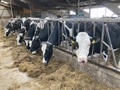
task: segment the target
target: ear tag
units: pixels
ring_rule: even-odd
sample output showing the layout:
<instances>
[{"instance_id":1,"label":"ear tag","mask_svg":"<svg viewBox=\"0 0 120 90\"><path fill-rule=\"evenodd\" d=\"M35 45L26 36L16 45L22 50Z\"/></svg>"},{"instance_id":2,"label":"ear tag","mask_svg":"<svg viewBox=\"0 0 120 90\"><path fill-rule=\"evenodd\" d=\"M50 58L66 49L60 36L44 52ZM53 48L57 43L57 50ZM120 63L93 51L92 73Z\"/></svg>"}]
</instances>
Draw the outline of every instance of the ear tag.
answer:
<instances>
[{"instance_id":1,"label":"ear tag","mask_svg":"<svg viewBox=\"0 0 120 90\"><path fill-rule=\"evenodd\" d=\"M94 41L93 39L92 44L95 44L95 40Z\"/></svg>"},{"instance_id":2,"label":"ear tag","mask_svg":"<svg viewBox=\"0 0 120 90\"><path fill-rule=\"evenodd\" d=\"M40 38L37 39L40 40Z\"/></svg>"},{"instance_id":3,"label":"ear tag","mask_svg":"<svg viewBox=\"0 0 120 90\"><path fill-rule=\"evenodd\" d=\"M71 41L72 43L76 43L72 40Z\"/></svg>"}]
</instances>

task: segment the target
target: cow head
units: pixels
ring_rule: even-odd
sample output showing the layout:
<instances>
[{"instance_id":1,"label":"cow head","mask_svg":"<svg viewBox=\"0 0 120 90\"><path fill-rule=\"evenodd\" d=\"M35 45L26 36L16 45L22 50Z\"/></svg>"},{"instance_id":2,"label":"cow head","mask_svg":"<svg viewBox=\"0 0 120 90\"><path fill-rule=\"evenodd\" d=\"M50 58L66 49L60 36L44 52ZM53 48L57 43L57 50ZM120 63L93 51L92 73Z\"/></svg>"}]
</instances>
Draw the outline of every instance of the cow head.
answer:
<instances>
[{"instance_id":1,"label":"cow head","mask_svg":"<svg viewBox=\"0 0 120 90\"><path fill-rule=\"evenodd\" d=\"M20 45L24 38L26 28L23 26L22 26L20 30L20 32L17 36L16 41L17 39L17 45Z\"/></svg>"},{"instance_id":2,"label":"cow head","mask_svg":"<svg viewBox=\"0 0 120 90\"><path fill-rule=\"evenodd\" d=\"M33 53L31 54L36 54L37 52L36 51L40 46L40 39L36 36L34 37L33 38L32 43L30 49L30 51Z\"/></svg>"},{"instance_id":3,"label":"cow head","mask_svg":"<svg viewBox=\"0 0 120 90\"><path fill-rule=\"evenodd\" d=\"M6 29L5 32L4 36L7 36L5 37L9 36L10 32L10 29Z\"/></svg>"},{"instance_id":4,"label":"cow head","mask_svg":"<svg viewBox=\"0 0 120 90\"><path fill-rule=\"evenodd\" d=\"M32 42L31 37L27 37L24 39L27 50L29 50L31 46Z\"/></svg>"},{"instance_id":5,"label":"cow head","mask_svg":"<svg viewBox=\"0 0 120 90\"><path fill-rule=\"evenodd\" d=\"M47 42L47 43L42 44L41 51L42 49L43 55L43 63L48 63L53 53L53 45L52 44Z\"/></svg>"},{"instance_id":6,"label":"cow head","mask_svg":"<svg viewBox=\"0 0 120 90\"><path fill-rule=\"evenodd\" d=\"M11 32L13 25L12 23L8 22L7 26L4 28L5 32L4 36L9 36L9 35Z\"/></svg>"},{"instance_id":7,"label":"cow head","mask_svg":"<svg viewBox=\"0 0 120 90\"><path fill-rule=\"evenodd\" d=\"M100 39L97 37L92 38L85 32L79 32L81 33L77 33L79 34L77 35L75 40L71 39L71 43L73 44L76 54L77 58L78 58L78 62L80 65L84 65L87 61L87 57L89 53L89 49L91 44L93 44L97 43Z\"/></svg>"}]
</instances>

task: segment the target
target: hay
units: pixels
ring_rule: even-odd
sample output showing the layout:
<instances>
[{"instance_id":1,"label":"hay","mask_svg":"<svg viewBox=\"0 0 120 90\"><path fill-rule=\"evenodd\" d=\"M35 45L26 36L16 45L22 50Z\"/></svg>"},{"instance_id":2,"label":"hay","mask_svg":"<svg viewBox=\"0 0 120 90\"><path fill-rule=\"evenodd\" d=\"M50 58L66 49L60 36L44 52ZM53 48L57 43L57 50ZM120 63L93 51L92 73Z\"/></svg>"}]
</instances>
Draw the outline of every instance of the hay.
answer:
<instances>
[{"instance_id":1,"label":"hay","mask_svg":"<svg viewBox=\"0 0 120 90\"><path fill-rule=\"evenodd\" d=\"M11 49L14 61L13 68L17 67L21 72L26 72L28 76L34 78L35 81L38 82L39 85L35 87L35 85L33 90L118 90L114 88L111 88L105 85L100 83L93 78L89 76L89 75L85 73L79 72L72 67L71 66L69 63L59 59L55 57L52 57L48 65L43 65L42 60L42 56L38 55L40 54L34 55L33 55L29 52L26 51L26 48L23 42L22 46L17 46L16 43L16 36L12 36L5 38L7 37L2 37L3 33L3 31L0 31L1 37L0 35L1 41L2 41L6 44L5 45L3 48L9 47L9 46L13 47ZM16 84L15 89L20 88ZM9 90L14 90L11 86Z\"/></svg>"}]
</instances>

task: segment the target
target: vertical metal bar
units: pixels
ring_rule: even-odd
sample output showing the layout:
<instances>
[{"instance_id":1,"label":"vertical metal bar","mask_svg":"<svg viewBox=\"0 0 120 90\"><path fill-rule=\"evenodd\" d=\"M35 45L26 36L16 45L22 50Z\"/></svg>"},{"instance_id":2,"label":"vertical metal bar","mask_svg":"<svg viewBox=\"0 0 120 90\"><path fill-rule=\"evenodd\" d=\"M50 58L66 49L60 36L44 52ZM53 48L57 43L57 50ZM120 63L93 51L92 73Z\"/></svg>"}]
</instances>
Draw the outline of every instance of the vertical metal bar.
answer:
<instances>
[{"instance_id":1,"label":"vertical metal bar","mask_svg":"<svg viewBox=\"0 0 120 90\"><path fill-rule=\"evenodd\" d=\"M51 21L50 24L50 29L52 30L49 30L49 36L50 34L50 33L53 29L53 21Z\"/></svg>"},{"instance_id":2,"label":"vertical metal bar","mask_svg":"<svg viewBox=\"0 0 120 90\"><path fill-rule=\"evenodd\" d=\"M60 22L58 21L57 23L58 27L58 45L60 45L60 32L59 27L60 29Z\"/></svg>"},{"instance_id":3,"label":"vertical metal bar","mask_svg":"<svg viewBox=\"0 0 120 90\"><path fill-rule=\"evenodd\" d=\"M11 13L13 19L13 13L12 4L11 0L10 0L10 3Z\"/></svg>"},{"instance_id":4,"label":"vertical metal bar","mask_svg":"<svg viewBox=\"0 0 120 90\"><path fill-rule=\"evenodd\" d=\"M63 26L64 24L62 20L62 43L61 43L63 47L63 37L64 39L63 34L64 34L63 31L64 27Z\"/></svg>"},{"instance_id":5,"label":"vertical metal bar","mask_svg":"<svg viewBox=\"0 0 120 90\"><path fill-rule=\"evenodd\" d=\"M95 37L95 26L96 26L95 22L91 22L93 23L93 37ZM92 57L91 57L93 60L94 48L94 44L92 47Z\"/></svg>"},{"instance_id":6,"label":"vertical metal bar","mask_svg":"<svg viewBox=\"0 0 120 90\"><path fill-rule=\"evenodd\" d=\"M105 6L105 16L103 17L106 17L107 8Z\"/></svg>"},{"instance_id":7,"label":"vertical metal bar","mask_svg":"<svg viewBox=\"0 0 120 90\"><path fill-rule=\"evenodd\" d=\"M104 36L105 23L103 23L102 28L102 33L101 38L101 42L100 47L101 45L100 50L100 56L99 63L101 61L102 55L103 43L102 44Z\"/></svg>"},{"instance_id":8,"label":"vertical metal bar","mask_svg":"<svg viewBox=\"0 0 120 90\"><path fill-rule=\"evenodd\" d=\"M47 24L48 32L48 38L50 33L49 30L50 32L49 28L50 30L49 23L51 24L48 20ZM50 26L51 26L51 25L50 24Z\"/></svg>"},{"instance_id":9,"label":"vertical metal bar","mask_svg":"<svg viewBox=\"0 0 120 90\"><path fill-rule=\"evenodd\" d=\"M78 0L78 17L79 15L79 10L80 4L80 0Z\"/></svg>"},{"instance_id":10,"label":"vertical metal bar","mask_svg":"<svg viewBox=\"0 0 120 90\"><path fill-rule=\"evenodd\" d=\"M77 33L81 32L80 31L80 21L78 21L78 28Z\"/></svg>"},{"instance_id":11,"label":"vertical metal bar","mask_svg":"<svg viewBox=\"0 0 120 90\"><path fill-rule=\"evenodd\" d=\"M31 18L32 16L31 5L29 4L30 16Z\"/></svg>"},{"instance_id":12,"label":"vertical metal bar","mask_svg":"<svg viewBox=\"0 0 120 90\"><path fill-rule=\"evenodd\" d=\"M89 0L89 17L90 19L91 11L91 6L92 0Z\"/></svg>"},{"instance_id":13,"label":"vertical metal bar","mask_svg":"<svg viewBox=\"0 0 120 90\"><path fill-rule=\"evenodd\" d=\"M86 31L86 22L84 22L84 31Z\"/></svg>"},{"instance_id":14,"label":"vertical metal bar","mask_svg":"<svg viewBox=\"0 0 120 90\"><path fill-rule=\"evenodd\" d=\"M72 37L74 37L74 21L72 21Z\"/></svg>"},{"instance_id":15,"label":"vertical metal bar","mask_svg":"<svg viewBox=\"0 0 120 90\"><path fill-rule=\"evenodd\" d=\"M116 58L114 53L112 44L110 36L108 29L108 27L106 23L105 25L107 34L109 41L110 45L113 58L114 62L116 68L118 69L116 61Z\"/></svg>"}]
</instances>

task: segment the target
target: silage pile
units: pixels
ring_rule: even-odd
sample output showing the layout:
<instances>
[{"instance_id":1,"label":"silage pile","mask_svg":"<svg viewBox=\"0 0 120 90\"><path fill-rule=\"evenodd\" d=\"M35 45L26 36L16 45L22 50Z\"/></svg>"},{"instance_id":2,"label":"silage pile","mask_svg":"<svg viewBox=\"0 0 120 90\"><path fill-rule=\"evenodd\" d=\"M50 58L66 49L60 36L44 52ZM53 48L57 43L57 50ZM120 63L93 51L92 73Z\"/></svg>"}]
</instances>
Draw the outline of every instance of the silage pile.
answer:
<instances>
[{"instance_id":1,"label":"silage pile","mask_svg":"<svg viewBox=\"0 0 120 90\"><path fill-rule=\"evenodd\" d=\"M21 46L17 46L16 43L16 36L11 34L9 37L5 37L1 37L1 39L5 44L4 48L12 46L12 56L14 60L14 64L10 67L13 68L19 68L19 71L27 73L28 76L33 78L39 85L32 90L116 90L118 89L111 88L105 85L98 82L93 78L89 76L89 75L85 73L79 72L73 68L71 66L69 63L59 59L55 57L52 57L50 62L46 65L43 65L42 62L42 58L41 54L33 55L28 51L27 53L26 48L23 42ZM1 29L0 34L2 36L3 36L3 32L4 33Z\"/></svg>"}]
</instances>

